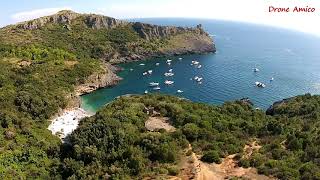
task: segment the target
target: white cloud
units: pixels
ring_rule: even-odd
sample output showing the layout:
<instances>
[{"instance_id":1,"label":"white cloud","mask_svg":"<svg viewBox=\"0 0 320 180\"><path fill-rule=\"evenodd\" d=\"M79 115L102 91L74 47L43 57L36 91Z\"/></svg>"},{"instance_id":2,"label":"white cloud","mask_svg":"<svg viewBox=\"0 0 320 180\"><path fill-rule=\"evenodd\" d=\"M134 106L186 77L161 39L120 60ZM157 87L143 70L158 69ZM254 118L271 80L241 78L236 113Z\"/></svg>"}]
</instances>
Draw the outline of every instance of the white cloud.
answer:
<instances>
[{"instance_id":1,"label":"white cloud","mask_svg":"<svg viewBox=\"0 0 320 180\"><path fill-rule=\"evenodd\" d=\"M18 22L25 21L33 19L44 16L50 15L59 12L57 11L66 10L71 10L71 8L67 7L61 7L59 8L51 8L37 9L29 11L19 12L12 15L11 17L14 22Z\"/></svg>"}]
</instances>

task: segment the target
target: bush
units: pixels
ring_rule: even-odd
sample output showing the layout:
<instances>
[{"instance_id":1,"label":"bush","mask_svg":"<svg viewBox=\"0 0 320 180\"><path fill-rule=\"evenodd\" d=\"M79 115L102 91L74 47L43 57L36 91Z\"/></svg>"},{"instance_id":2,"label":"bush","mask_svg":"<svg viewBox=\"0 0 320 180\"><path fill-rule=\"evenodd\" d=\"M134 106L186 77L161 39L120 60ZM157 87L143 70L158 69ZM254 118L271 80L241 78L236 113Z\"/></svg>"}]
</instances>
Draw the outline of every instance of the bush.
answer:
<instances>
[{"instance_id":1,"label":"bush","mask_svg":"<svg viewBox=\"0 0 320 180\"><path fill-rule=\"evenodd\" d=\"M201 161L207 162L210 163L216 162L214 163L220 164L221 162L221 158L219 157L219 153L216 151L207 151L209 152L205 152L205 154L201 157Z\"/></svg>"}]
</instances>

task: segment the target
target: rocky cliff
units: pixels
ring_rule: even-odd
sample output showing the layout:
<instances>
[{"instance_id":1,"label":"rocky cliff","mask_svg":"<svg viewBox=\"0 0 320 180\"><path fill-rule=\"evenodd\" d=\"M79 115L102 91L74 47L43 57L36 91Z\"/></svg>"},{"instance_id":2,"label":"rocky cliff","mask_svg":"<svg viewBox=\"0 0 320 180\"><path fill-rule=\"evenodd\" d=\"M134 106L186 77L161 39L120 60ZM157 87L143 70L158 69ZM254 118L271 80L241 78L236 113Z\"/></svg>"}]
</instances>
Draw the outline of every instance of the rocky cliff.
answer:
<instances>
[{"instance_id":1,"label":"rocky cliff","mask_svg":"<svg viewBox=\"0 0 320 180\"><path fill-rule=\"evenodd\" d=\"M116 85L116 84L123 79L116 75L116 71L120 70L116 68L116 67L109 64L106 64L106 65L102 67L102 70L91 75L87 78L86 82L76 87L75 91L77 96L83 95L91 92L96 90L100 88L112 86Z\"/></svg>"},{"instance_id":2,"label":"rocky cliff","mask_svg":"<svg viewBox=\"0 0 320 180\"><path fill-rule=\"evenodd\" d=\"M75 21L80 20L88 27L93 29L97 29L106 28L108 29L127 24L129 23L127 22L115 19L110 17L92 14L81 14L68 10L63 10L54 15L42 17L37 19L20 23L15 27L21 28L27 30L32 30L40 28L45 26L50 23L61 24L66 25L70 25L75 22Z\"/></svg>"}]
</instances>

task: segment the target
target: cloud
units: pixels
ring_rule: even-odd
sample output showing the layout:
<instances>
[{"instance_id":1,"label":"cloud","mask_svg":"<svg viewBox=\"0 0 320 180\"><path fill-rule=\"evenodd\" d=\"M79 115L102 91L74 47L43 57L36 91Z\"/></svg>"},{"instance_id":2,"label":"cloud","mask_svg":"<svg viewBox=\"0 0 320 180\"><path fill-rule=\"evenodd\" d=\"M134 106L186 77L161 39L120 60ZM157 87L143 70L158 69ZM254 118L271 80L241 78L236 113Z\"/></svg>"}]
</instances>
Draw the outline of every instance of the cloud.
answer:
<instances>
[{"instance_id":1,"label":"cloud","mask_svg":"<svg viewBox=\"0 0 320 180\"><path fill-rule=\"evenodd\" d=\"M37 18L43 16L45 16L50 15L62 10L71 10L71 8L67 7L61 7L57 8L51 8L35 9L35 10L19 12L12 15L11 17L13 21L18 22L25 21Z\"/></svg>"}]
</instances>

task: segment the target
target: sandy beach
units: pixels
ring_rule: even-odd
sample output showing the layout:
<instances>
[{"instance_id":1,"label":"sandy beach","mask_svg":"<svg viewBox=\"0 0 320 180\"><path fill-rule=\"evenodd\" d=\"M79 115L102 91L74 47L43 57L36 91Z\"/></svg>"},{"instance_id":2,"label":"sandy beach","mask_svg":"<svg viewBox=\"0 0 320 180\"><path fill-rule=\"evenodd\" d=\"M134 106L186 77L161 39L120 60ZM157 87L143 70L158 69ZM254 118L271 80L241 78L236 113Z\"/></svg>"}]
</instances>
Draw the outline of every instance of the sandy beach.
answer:
<instances>
[{"instance_id":1,"label":"sandy beach","mask_svg":"<svg viewBox=\"0 0 320 180\"><path fill-rule=\"evenodd\" d=\"M75 108L77 109L67 110L62 114L62 115L55 118L51 121L51 123L48 128L52 133L52 134L56 135L63 140L66 136L72 133L72 131L76 129L79 123L79 122L82 118L92 116L81 108Z\"/></svg>"}]
</instances>

